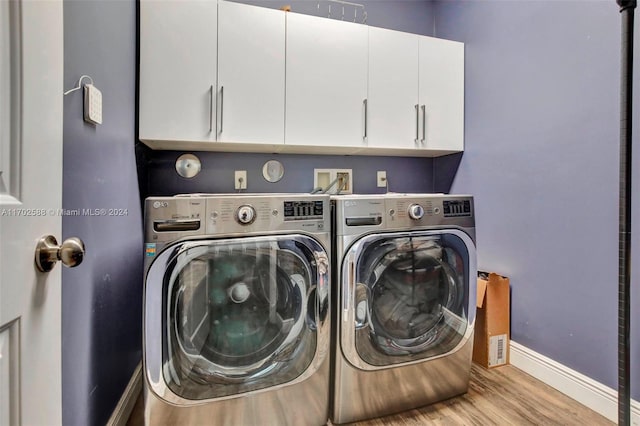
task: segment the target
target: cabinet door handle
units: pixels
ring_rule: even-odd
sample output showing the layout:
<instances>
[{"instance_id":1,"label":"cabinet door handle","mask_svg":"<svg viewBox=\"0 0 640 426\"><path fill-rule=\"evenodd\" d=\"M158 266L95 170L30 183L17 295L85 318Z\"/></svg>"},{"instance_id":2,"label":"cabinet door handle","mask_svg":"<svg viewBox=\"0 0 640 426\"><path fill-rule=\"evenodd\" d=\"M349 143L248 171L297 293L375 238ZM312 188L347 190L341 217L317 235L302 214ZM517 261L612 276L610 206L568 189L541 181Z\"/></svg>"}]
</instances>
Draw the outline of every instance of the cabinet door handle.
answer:
<instances>
[{"instance_id":1,"label":"cabinet door handle","mask_svg":"<svg viewBox=\"0 0 640 426\"><path fill-rule=\"evenodd\" d=\"M209 132L210 134L213 130L213 100L214 96L213 91L214 91L214 87L212 84L209 91L210 99L209 126Z\"/></svg>"},{"instance_id":2,"label":"cabinet door handle","mask_svg":"<svg viewBox=\"0 0 640 426\"><path fill-rule=\"evenodd\" d=\"M423 142L424 143L426 139L426 105L422 105L421 107L422 111L423 124L422 131L422 137L421 142Z\"/></svg>"},{"instance_id":3,"label":"cabinet door handle","mask_svg":"<svg viewBox=\"0 0 640 426\"><path fill-rule=\"evenodd\" d=\"M219 134L222 134L223 130L223 120L224 100L224 86L221 86L220 91L220 119Z\"/></svg>"},{"instance_id":4,"label":"cabinet door handle","mask_svg":"<svg viewBox=\"0 0 640 426\"><path fill-rule=\"evenodd\" d=\"M415 143L417 144L419 140L419 104L417 104L415 105L416 117L416 136L414 140Z\"/></svg>"},{"instance_id":5,"label":"cabinet door handle","mask_svg":"<svg viewBox=\"0 0 640 426\"><path fill-rule=\"evenodd\" d=\"M367 140L368 134L368 99L364 99L363 101L364 111L364 130L363 139L366 143Z\"/></svg>"}]
</instances>

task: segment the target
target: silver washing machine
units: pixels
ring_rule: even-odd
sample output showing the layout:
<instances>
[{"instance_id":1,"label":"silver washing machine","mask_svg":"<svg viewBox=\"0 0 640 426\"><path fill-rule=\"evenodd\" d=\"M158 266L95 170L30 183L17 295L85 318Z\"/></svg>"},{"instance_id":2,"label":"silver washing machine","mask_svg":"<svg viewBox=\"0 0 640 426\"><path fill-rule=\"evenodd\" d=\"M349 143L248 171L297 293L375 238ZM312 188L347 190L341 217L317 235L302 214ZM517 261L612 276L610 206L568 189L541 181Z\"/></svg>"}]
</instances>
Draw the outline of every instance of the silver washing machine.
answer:
<instances>
[{"instance_id":1,"label":"silver washing machine","mask_svg":"<svg viewBox=\"0 0 640 426\"><path fill-rule=\"evenodd\" d=\"M331 202L334 215L335 328L332 352L334 360L332 411L331 419L335 423L343 423L381 416L422 406L464 393L468 388L472 352L476 297L476 277L477 273L473 198L468 196L406 194L386 194L382 195L349 195L333 197Z\"/></svg>"},{"instance_id":2,"label":"silver washing machine","mask_svg":"<svg viewBox=\"0 0 640 426\"><path fill-rule=\"evenodd\" d=\"M328 420L330 365L330 197L323 195L212 195L198 195L147 198L145 205L145 224L144 371L145 424L240 425L321 425Z\"/></svg>"}]
</instances>

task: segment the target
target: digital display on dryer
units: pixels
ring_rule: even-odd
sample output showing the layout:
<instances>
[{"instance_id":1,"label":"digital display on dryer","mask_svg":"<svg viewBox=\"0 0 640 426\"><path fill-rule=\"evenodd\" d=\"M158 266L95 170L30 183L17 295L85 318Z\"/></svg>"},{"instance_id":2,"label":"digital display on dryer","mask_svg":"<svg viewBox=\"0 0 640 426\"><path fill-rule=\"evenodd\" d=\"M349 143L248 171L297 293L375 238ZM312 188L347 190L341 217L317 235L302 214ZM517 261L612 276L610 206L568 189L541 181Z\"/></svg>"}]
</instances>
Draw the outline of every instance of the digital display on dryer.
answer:
<instances>
[{"instance_id":1,"label":"digital display on dryer","mask_svg":"<svg viewBox=\"0 0 640 426\"><path fill-rule=\"evenodd\" d=\"M445 217L471 217L471 204L469 200L445 200L443 203L443 212Z\"/></svg>"},{"instance_id":2,"label":"digital display on dryer","mask_svg":"<svg viewBox=\"0 0 640 426\"><path fill-rule=\"evenodd\" d=\"M324 206L322 201L284 201L284 221L296 220L319 219L323 219Z\"/></svg>"}]
</instances>

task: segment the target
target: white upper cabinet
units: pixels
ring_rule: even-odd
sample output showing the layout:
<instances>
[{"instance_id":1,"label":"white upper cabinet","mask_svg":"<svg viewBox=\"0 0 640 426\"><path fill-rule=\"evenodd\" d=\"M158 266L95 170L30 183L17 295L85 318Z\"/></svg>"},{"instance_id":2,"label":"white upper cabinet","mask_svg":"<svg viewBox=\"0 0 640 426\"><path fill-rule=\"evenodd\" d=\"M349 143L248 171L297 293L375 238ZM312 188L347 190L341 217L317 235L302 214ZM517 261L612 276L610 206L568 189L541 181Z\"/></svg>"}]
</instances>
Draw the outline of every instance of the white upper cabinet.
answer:
<instances>
[{"instance_id":1,"label":"white upper cabinet","mask_svg":"<svg viewBox=\"0 0 640 426\"><path fill-rule=\"evenodd\" d=\"M215 117L215 103L217 63L217 1L164 1L142 0L140 4L140 76L139 109L139 137L145 141L212 141L216 140Z\"/></svg>"},{"instance_id":2,"label":"white upper cabinet","mask_svg":"<svg viewBox=\"0 0 640 426\"><path fill-rule=\"evenodd\" d=\"M359 24L298 14L287 13L286 99L285 145L299 145L321 147L333 146L337 148L336 153L343 147L363 147L365 127L365 102L367 91L368 27ZM323 153L331 153L329 149L323 149Z\"/></svg>"},{"instance_id":3,"label":"white upper cabinet","mask_svg":"<svg viewBox=\"0 0 640 426\"><path fill-rule=\"evenodd\" d=\"M218 141L229 142L279 144L284 143L285 85L285 12L231 2L221 1L219 4L218 29L218 114L217 121Z\"/></svg>"},{"instance_id":4,"label":"white upper cabinet","mask_svg":"<svg viewBox=\"0 0 640 426\"><path fill-rule=\"evenodd\" d=\"M351 22L293 13L227 1L202 0L140 0L139 139L154 149L383 155L436 156L464 150L464 47L462 43L371 27Z\"/></svg>"},{"instance_id":5,"label":"white upper cabinet","mask_svg":"<svg viewBox=\"0 0 640 426\"><path fill-rule=\"evenodd\" d=\"M464 142L464 47L462 43L371 27L370 31L369 50L368 146L378 148L409 149L439 155L463 150Z\"/></svg>"},{"instance_id":6,"label":"white upper cabinet","mask_svg":"<svg viewBox=\"0 0 640 426\"><path fill-rule=\"evenodd\" d=\"M420 37L420 79L419 83L421 112L421 128L423 143L423 148L430 150L455 151L463 151L464 147L464 43L428 37Z\"/></svg>"},{"instance_id":7,"label":"white upper cabinet","mask_svg":"<svg viewBox=\"0 0 640 426\"><path fill-rule=\"evenodd\" d=\"M420 117L416 113L416 108L418 104L419 58L419 37L413 34L372 27L369 30L369 83L367 112L368 132L368 146L380 148L403 148L412 149L420 146L417 140L419 135L418 125Z\"/></svg>"}]
</instances>

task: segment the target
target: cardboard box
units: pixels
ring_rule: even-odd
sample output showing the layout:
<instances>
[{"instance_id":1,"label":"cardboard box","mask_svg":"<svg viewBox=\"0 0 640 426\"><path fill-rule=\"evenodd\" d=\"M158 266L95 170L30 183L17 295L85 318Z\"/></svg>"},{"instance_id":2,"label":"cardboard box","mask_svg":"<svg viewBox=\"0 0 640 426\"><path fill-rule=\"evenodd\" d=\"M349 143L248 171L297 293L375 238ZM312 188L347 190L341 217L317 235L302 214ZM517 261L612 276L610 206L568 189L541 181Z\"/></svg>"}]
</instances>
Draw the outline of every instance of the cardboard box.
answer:
<instances>
[{"instance_id":1,"label":"cardboard box","mask_svg":"<svg viewBox=\"0 0 640 426\"><path fill-rule=\"evenodd\" d=\"M477 310L473 351L473 361L487 368L492 368L509 364L510 340L510 306L509 279L494 273L490 273L487 279L477 278Z\"/></svg>"}]
</instances>

